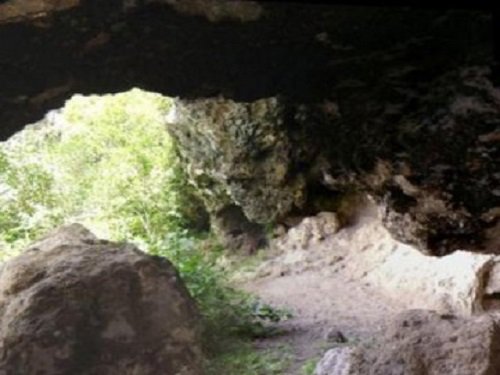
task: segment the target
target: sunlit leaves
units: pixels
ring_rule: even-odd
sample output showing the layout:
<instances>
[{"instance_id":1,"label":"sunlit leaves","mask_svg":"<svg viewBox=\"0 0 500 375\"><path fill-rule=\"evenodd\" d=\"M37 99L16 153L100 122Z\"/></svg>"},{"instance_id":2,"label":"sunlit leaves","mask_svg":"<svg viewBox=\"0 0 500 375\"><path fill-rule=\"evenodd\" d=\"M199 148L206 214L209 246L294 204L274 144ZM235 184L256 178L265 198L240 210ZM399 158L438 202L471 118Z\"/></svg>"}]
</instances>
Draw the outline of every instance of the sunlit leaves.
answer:
<instances>
[{"instance_id":1,"label":"sunlit leaves","mask_svg":"<svg viewBox=\"0 0 500 375\"><path fill-rule=\"evenodd\" d=\"M151 243L160 239L167 233L188 226L194 212L203 210L186 183L182 169L178 163L173 143L167 132L164 117L172 103L172 99L136 89L122 94L99 96L74 96L62 110L53 112L42 122L23 131L3 146L4 151L0 156L0 181L4 180L9 189L10 199L5 194L0 198L7 204L16 206L15 221L24 237L35 238L44 229L56 226L64 222L79 221L101 236L116 240L136 240L143 243ZM16 244L15 238L9 237L12 247L20 247L25 241Z\"/></svg>"}]
</instances>

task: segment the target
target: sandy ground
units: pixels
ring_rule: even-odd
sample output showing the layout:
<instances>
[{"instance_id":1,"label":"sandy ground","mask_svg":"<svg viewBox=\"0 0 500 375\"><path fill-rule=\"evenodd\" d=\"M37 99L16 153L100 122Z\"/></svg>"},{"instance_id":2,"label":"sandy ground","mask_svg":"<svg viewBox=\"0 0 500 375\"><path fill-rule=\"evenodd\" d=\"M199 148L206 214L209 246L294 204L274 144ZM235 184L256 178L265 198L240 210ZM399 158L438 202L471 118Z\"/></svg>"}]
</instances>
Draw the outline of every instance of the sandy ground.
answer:
<instances>
[{"instance_id":1,"label":"sandy ground","mask_svg":"<svg viewBox=\"0 0 500 375\"><path fill-rule=\"evenodd\" d=\"M338 338L335 332L340 332L344 336L348 343L371 340L384 325L385 320L399 310L370 287L348 279L340 273L334 276L326 277L316 270L308 270L304 272L275 278L271 277L247 283L245 289L259 296L266 302L274 306L288 308L294 316L285 322L279 323L279 327L283 329L284 334L271 339L262 340L259 344L263 347L271 347L277 345L286 345L290 347L294 360L292 365L287 374L302 375L301 369L305 362L311 359L318 358L328 349L339 344L335 342ZM328 338L329 334L334 337Z\"/></svg>"},{"instance_id":2,"label":"sandy ground","mask_svg":"<svg viewBox=\"0 0 500 375\"><path fill-rule=\"evenodd\" d=\"M308 361L319 358L326 350L335 346L370 340L383 328L387 319L405 308L396 301L389 299L355 273L350 266L349 252L351 247L361 248L374 245L381 240L379 226L368 217L368 221L361 220L356 226L343 229L326 241L316 246L310 246L306 249L291 249L287 252L278 254L264 262L253 275L239 285L245 290L258 296L265 302L273 306L287 309L293 314L292 318L277 325L284 331L282 335L261 341L257 344L263 348L284 345L290 348L293 362L286 375L303 375L302 367ZM343 336L347 342L340 342ZM340 339L337 332L341 333Z\"/></svg>"},{"instance_id":3,"label":"sandy ground","mask_svg":"<svg viewBox=\"0 0 500 375\"><path fill-rule=\"evenodd\" d=\"M257 343L263 349L282 345L289 348L293 362L284 375L305 375L302 367L306 363L319 358L330 348L340 345L354 345L360 342L373 342L393 316L407 309L426 309L467 315L486 310L498 310L500 306L500 276L493 275L493 270L500 271L500 262L492 269L493 256L460 251L441 258L427 256L417 249L394 240L384 227L376 206L369 204L356 211L354 224L339 229L337 217L330 212L306 219L275 241L265 260L249 273L243 273L236 285L258 296L269 305L289 310L294 317L278 324L284 334L268 339L264 339ZM493 294L485 295L489 287L493 288Z\"/></svg>"}]
</instances>

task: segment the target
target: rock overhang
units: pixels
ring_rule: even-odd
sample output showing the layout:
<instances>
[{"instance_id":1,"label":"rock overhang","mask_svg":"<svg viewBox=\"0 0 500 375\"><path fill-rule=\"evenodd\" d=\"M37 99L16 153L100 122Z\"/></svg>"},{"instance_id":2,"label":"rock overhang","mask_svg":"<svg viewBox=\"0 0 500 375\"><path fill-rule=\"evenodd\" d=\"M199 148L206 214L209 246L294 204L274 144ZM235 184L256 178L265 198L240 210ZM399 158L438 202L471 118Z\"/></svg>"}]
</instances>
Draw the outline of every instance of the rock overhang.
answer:
<instances>
[{"instance_id":1,"label":"rock overhang","mask_svg":"<svg viewBox=\"0 0 500 375\"><path fill-rule=\"evenodd\" d=\"M25 124L41 118L48 109L60 107L73 93L111 93L137 87L187 99L225 97L241 104L279 95L283 107L284 135L289 145L285 151L287 180L306 180L299 190L311 193L317 184L333 191L369 187L396 215L388 215L388 225L399 238L428 245L430 241L445 252L457 244L447 244L443 234L466 240L482 231L482 217L497 205L498 198L492 193L497 169L495 143L479 141L495 132L495 91L489 80L493 57L492 11L477 2L473 9L448 9L421 6L403 7L372 7L319 4L250 2L249 16L241 18L240 9L219 10L221 2L194 0L186 2L156 1L51 1L11 0L1 4L4 10L11 4L25 5L27 18L9 17L9 22L0 23L2 46L0 53L0 138L6 138ZM388 173L378 185L365 177L380 161L387 166ZM247 188L238 190L237 204L248 213L253 210ZM428 206L429 197L445 209L434 213L420 209ZM417 191L417 197L410 196L401 185L402 178ZM418 226L399 225L407 212ZM270 200L266 207L278 207L283 202ZM201 11L204 3L212 11L205 14ZM481 101L481 106L462 105ZM480 187L484 176L487 186ZM409 231L397 233L403 226ZM302 200L308 205L306 194Z\"/></svg>"}]
</instances>

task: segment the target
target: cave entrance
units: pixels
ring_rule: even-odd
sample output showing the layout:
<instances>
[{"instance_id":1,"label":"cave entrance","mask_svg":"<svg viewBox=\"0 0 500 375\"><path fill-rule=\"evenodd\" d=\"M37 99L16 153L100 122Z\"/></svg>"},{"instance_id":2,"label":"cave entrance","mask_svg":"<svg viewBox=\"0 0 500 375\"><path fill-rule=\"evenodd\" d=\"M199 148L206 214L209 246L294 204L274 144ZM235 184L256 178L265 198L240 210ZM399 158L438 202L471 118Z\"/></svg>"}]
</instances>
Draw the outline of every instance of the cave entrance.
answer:
<instances>
[{"instance_id":1,"label":"cave entrance","mask_svg":"<svg viewBox=\"0 0 500 375\"><path fill-rule=\"evenodd\" d=\"M102 239L136 242L147 250L169 233L189 229L202 231L207 229L207 216L202 203L194 195L176 153L174 142L167 130L166 122L176 99L136 89L127 92L113 95L89 96L75 95L60 109L51 111L40 121L27 127L2 144L0 150L1 161L0 176L2 191L0 198L3 209L0 241L3 257L14 254L41 235L57 226L74 222L84 225Z\"/></svg>"},{"instance_id":2,"label":"cave entrance","mask_svg":"<svg viewBox=\"0 0 500 375\"><path fill-rule=\"evenodd\" d=\"M346 185L353 189L341 190L325 154L307 154L296 142L308 121L335 121L330 112L323 113L325 103L309 106L289 106L274 97L250 102L238 102L220 97L191 100L172 98L136 89L124 93L100 96L74 95L62 109L51 111L41 122L30 125L0 146L1 217L0 246L4 260L17 254L30 243L57 226L75 222L83 224L103 239L133 242L147 252L169 258L179 270L194 297L211 319L224 324L225 314L243 314L253 344L256 327L277 327L285 331L297 357L311 358L321 352L326 340L362 340L375 334L387 318L408 309L427 309L449 314L468 316L498 309L500 262L494 254L484 254L458 250L440 257L426 253L428 249L397 240L393 233L413 228L416 224L404 215L405 203L415 206L420 198L411 182L399 175L392 178L390 166L379 164L363 178L374 184L356 185L355 177ZM280 339L266 341L257 333L261 349L281 353ZM393 182L392 202L373 193L389 181ZM221 252L222 248L244 249L245 256ZM230 269L231 287L221 283L220 274L226 275ZM249 300L241 295L241 289L263 300ZM308 155L307 162L296 163L298 155ZM236 319L231 329L244 329ZM302 360L294 360L292 366L305 365ZM391 214L397 215L391 219L389 232L387 220ZM309 118L315 110L322 114ZM358 309L361 300L367 307Z\"/></svg>"},{"instance_id":3,"label":"cave entrance","mask_svg":"<svg viewBox=\"0 0 500 375\"><path fill-rule=\"evenodd\" d=\"M498 249L499 207L499 92L492 81L491 14L481 11L310 5L207 0L179 1L116 1L96 8L97 1L68 1L64 9L38 8L26 14L16 12L37 1L3 1L0 9L15 10L14 17L0 18L3 54L0 59L0 122L6 135L74 92L108 92L136 85L183 98L175 99L138 90L100 98L76 96L64 108L50 113L45 120L10 139L0 153L0 247L3 258L11 257L54 226L75 221L91 228L101 238L134 242L145 251L171 259L200 307L207 332L208 352L215 364L212 374L312 373L311 361L328 347L347 344L347 351L333 352L348 360L360 341L373 349L371 338L384 335L387 318L411 308L438 310L443 321L497 310L500 290ZM260 350L220 356L227 332ZM397 329L419 326L422 320L405 319ZM223 250L232 247L245 251L227 257ZM409 365L432 367L418 358ZM290 364L283 343L293 348ZM241 290L259 295L261 300L251 298ZM273 337L275 327L286 333ZM443 347L458 340L452 335ZM30 282L44 277L41 271Z\"/></svg>"}]
</instances>

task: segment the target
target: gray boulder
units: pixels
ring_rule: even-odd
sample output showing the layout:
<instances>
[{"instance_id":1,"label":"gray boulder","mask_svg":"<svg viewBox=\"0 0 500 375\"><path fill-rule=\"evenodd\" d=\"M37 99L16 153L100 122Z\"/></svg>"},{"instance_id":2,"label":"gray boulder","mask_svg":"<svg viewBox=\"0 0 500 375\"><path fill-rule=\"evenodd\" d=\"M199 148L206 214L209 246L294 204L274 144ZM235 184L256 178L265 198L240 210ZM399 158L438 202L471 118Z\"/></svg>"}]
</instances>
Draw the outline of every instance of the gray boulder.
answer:
<instances>
[{"instance_id":1,"label":"gray boulder","mask_svg":"<svg viewBox=\"0 0 500 375\"><path fill-rule=\"evenodd\" d=\"M31 247L20 256L3 265L0 275L0 375L7 375L128 375L194 375L201 374L201 352L197 324L197 310L175 269L167 260L147 255L131 245L100 241L81 225L74 224L59 229Z\"/></svg>"},{"instance_id":2,"label":"gray boulder","mask_svg":"<svg viewBox=\"0 0 500 375\"><path fill-rule=\"evenodd\" d=\"M462 319L451 315L440 315L432 311L420 310L408 310L395 317L380 338L371 343L365 343L355 347L337 347L327 352L316 368L315 375L490 375L500 374L500 332L498 316L485 314Z\"/></svg>"}]
</instances>

